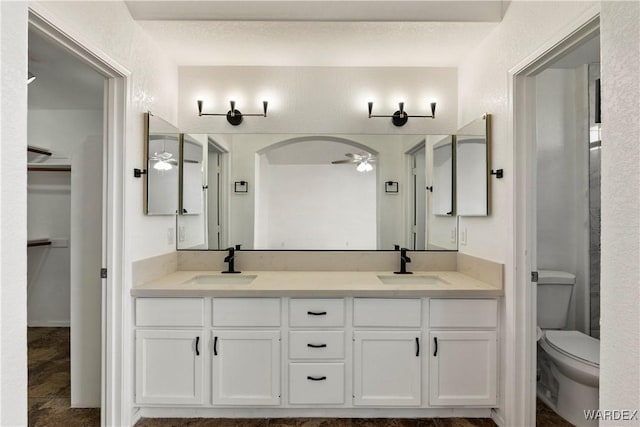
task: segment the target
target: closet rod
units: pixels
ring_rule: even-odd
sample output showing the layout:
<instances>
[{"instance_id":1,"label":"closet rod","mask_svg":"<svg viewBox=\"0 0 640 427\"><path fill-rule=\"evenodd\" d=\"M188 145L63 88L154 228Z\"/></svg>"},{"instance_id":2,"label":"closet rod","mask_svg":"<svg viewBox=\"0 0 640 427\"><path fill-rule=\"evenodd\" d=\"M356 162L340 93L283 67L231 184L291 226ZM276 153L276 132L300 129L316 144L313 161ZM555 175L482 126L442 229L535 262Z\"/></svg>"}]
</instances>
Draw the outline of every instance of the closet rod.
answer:
<instances>
[{"instance_id":1,"label":"closet rod","mask_svg":"<svg viewBox=\"0 0 640 427\"><path fill-rule=\"evenodd\" d=\"M71 166L48 167L33 166L28 166L28 171L35 171L56 172L67 172L71 171Z\"/></svg>"},{"instance_id":2,"label":"closet rod","mask_svg":"<svg viewBox=\"0 0 640 427\"><path fill-rule=\"evenodd\" d=\"M52 244L51 240L47 239L36 239L32 240L28 240L27 243L27 247L44 246L48 246L52 245Z\"/></svg>"},{"instance_id":3,"label":"closet rod","mask_svg":"<svg viewBox=\"0 0 640 427\"><path fill-rule=\"evenodd\" d=\"M30 152L43 155L50 156L52 155L52 152L46 149L28 145L27 147L27 151Z\"/></svg>"}]
</instances>

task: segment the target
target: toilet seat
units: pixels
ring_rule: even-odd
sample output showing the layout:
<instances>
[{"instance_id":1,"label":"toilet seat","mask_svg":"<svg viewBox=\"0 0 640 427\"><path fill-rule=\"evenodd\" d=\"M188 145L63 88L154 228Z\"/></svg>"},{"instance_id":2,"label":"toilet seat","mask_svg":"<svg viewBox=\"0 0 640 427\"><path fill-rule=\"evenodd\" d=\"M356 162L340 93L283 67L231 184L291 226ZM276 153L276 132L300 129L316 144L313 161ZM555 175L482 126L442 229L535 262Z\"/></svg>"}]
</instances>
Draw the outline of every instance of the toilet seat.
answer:
<instances>
[{"instance_id":1,"label":"toilet seat","mask_svg":"<svg viewBox=\"0 0 640 427\"><path fill-rule=\"evenodd\" d=\"M557 330L547 330L545 333L546 342L557 351L573 359L599 369L599 340L577 331Z\"/></svg>"}]
</instances>

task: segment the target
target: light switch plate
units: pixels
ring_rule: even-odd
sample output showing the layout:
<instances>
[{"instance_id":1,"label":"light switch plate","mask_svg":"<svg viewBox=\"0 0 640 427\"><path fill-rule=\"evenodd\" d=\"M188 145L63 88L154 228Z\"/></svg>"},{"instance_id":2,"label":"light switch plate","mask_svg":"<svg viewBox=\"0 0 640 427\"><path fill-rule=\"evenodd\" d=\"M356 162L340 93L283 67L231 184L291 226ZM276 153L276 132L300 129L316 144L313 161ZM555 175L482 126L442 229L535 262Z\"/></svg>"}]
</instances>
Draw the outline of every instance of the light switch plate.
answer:
<instances>
[{"instance_id":1,"label":"light switch plate","mask_svg":"<svg viewBox=\"0 0 640 427\"><path fill-rule=\"evenodd\" d=\"M463 245L467 245L467 229L466 227L462 229L461 228L460 237L460 244Z\"/></svg>"},{"instance_id":2,"label":"light switch plate","mask_svg":"<svg viewBox=\"0 0 640 427\"><path fill-rule=\"evenodd\" d=\"M169 227L168 229L167 236L167 241L169 245L174 244L174 240L175 230L173 227Z\"/></svg>"}]
</instances>

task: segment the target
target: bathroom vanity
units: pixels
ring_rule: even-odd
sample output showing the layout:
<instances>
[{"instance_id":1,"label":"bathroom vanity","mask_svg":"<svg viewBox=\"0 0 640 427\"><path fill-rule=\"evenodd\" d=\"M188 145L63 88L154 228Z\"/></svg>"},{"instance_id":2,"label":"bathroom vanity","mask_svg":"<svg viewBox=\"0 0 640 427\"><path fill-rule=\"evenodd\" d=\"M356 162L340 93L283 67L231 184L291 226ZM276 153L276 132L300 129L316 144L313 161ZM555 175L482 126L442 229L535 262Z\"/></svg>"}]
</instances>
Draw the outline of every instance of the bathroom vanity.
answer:
<instances>
[{"instance_id":1,"label":"bathroom vanity","mask_svg":"<svg viewBox=\"0 0 640 427\"><path fill-rule=\"evenodd\" d=\"M209 271L177 271L133 288L135 329L135 405L142 417L288 417L373 417L490 416L490 409L498 405L498 373L499 299L503 289L455 271L430 271L395 277L391 272L315 271L259 271L230 275Z\"/></svg>"}]
</instances>

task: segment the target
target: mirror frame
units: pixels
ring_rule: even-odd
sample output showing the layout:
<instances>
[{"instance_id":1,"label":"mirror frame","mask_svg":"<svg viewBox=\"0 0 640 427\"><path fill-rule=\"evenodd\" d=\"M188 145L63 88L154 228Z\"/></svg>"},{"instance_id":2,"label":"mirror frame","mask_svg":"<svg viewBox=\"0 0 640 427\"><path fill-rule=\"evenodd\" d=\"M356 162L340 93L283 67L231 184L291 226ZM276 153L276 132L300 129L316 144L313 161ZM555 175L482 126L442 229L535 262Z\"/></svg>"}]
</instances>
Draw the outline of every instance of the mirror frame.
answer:
<instances>
[{"instance_id":1,"label":"mirror frame","mask_svg":"<svg viewBox=\"0 0 640 427\"><path fill-rule=\"evenodd\" d=\"M145 168L143 180L143 211L146 216L174 216L178 214L179 204L180 206L179 199L176 200L176 213L159 213L149 212L149 178L150 174L149 167L149 155L151 131L150 126L152 117L163 122L174 130L177 137L178 149L177 157L178 169L181 165L180 145L181 135L179 129L164 119L154 114L150 111L147 111L144 115L144 132L143 155ZM178 179L176 183L178 187L176 193L176 197L179 197L180 188L179 187L180 168L178 170Z\"/></svg>"},{"instance_id":2,"label":"mirror frame","mask_svg":"<svg viewBox=\"0 0 640 427\"><path fill-rule=\"evenodd\" d=\"M461 182L458 175L460 171L457 162L460 158L459 141L461 136L482 136L477 133L469 133L469 129L477 125L480 120L484 121L484 136L486 149L485 150L485 161L486 197L485 203L486 207L484 214L466 214L460 211L458 202L456 204L457 212L457 216L462 217L486 217L491 215L491 154L492 150L491 125L491 114L485 113L479 118L461 127L456 133L456 182L458 184ZM460 186L456 185L456 202L460 195L459 190Z\"/></svg>"}]
</instances>

